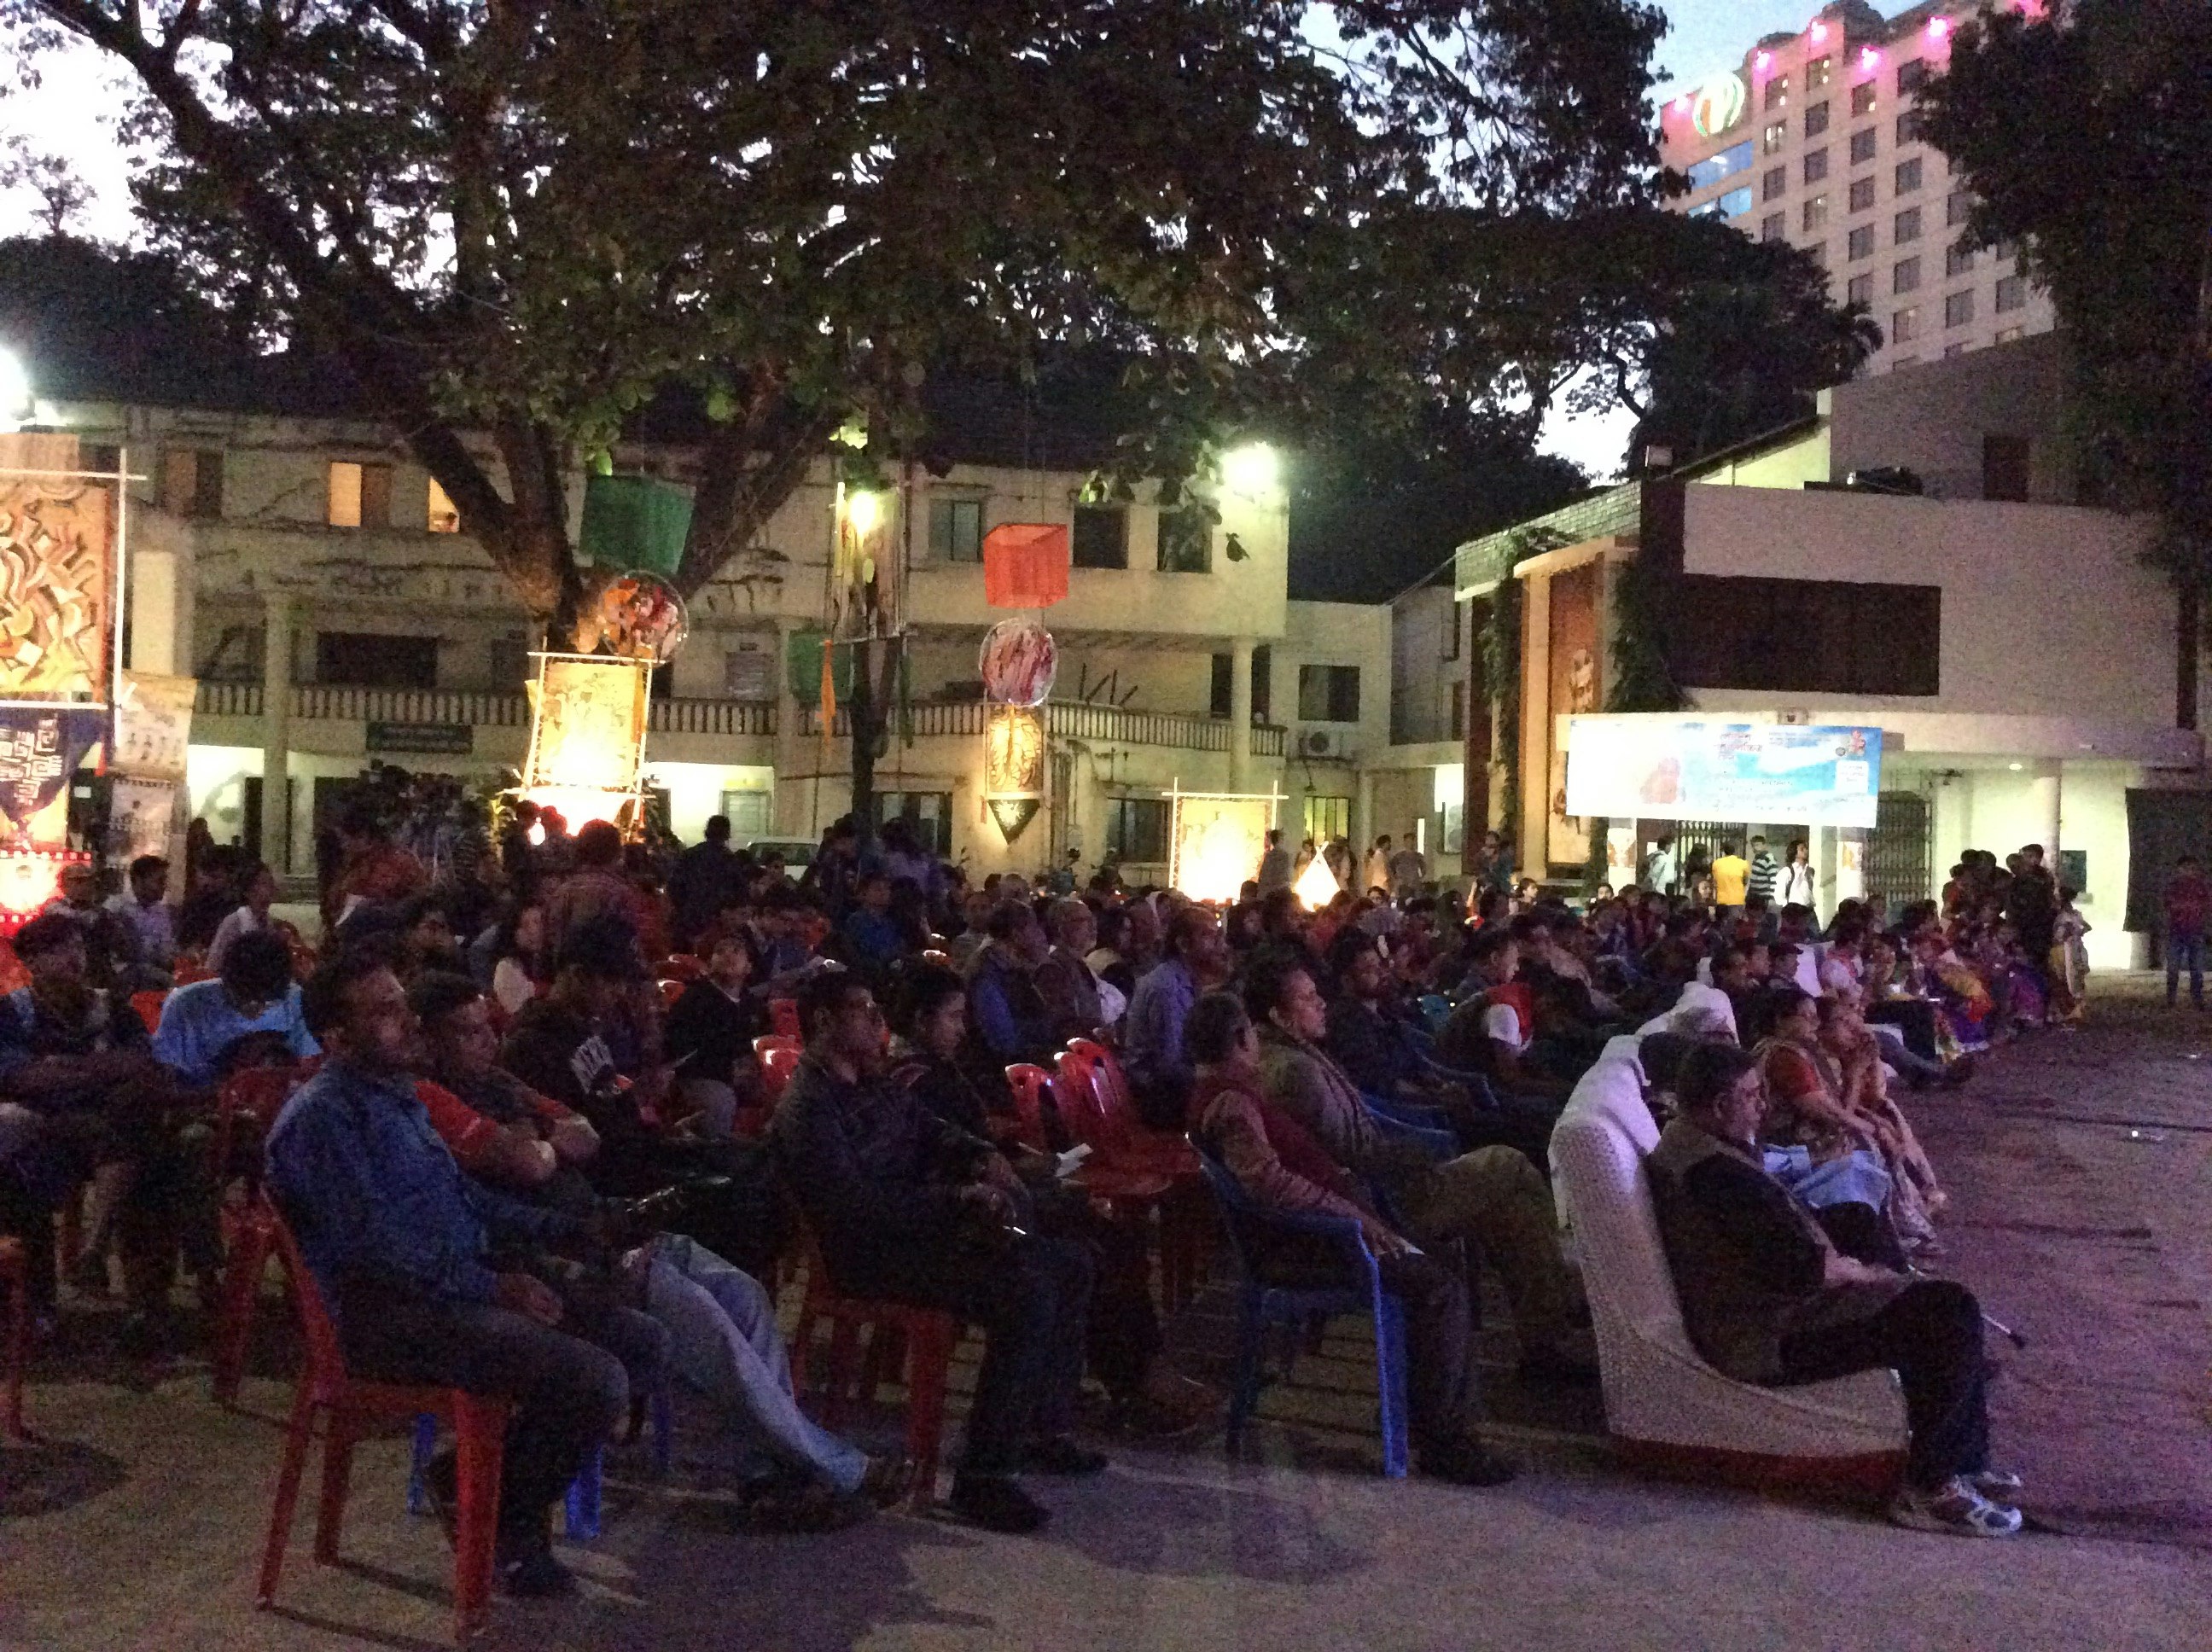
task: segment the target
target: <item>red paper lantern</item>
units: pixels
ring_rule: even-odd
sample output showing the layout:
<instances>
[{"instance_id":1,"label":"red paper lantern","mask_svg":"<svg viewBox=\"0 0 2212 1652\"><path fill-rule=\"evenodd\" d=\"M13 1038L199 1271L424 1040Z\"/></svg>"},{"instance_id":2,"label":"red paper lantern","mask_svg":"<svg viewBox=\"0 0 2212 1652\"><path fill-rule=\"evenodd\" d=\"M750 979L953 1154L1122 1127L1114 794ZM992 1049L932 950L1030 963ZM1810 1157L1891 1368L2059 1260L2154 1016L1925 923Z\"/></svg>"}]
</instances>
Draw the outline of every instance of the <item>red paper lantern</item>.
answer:
<instances>
[{"instance_id":1,"label":"red paper lantern","mask_svg":"<svg viewBox=\"0 0 2212 1652\"><path fill-rule=\"evenodd\" d=\"M1068 592L1070 558L1067 528L1062 525L1006 524L992 528L983 539L982 550L987 604L1003 608L1032 609L1049 606L1066 598Z\"/></svg>"}]
</instances>

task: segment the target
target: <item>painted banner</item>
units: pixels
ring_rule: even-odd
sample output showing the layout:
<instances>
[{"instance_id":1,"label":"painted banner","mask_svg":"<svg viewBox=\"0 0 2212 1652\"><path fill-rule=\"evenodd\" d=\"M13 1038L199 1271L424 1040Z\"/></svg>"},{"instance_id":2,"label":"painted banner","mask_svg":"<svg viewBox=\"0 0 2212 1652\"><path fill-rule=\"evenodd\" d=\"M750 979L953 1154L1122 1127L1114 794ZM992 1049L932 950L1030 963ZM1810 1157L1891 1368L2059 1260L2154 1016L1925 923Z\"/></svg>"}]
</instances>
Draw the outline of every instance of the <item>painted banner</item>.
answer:
<instances>
[{"instance_id":1,"label":"painted banner","mask_svg":"<svg viewBox=\"0 0 2212 1652\"><path fill-rule=\"evenodd\" d=\"M985 736L984 796L987 805L1007 841L1014 839L1039 810L1045 793L1047 742L1043 713L1034 708L994 703L989 708Z\"/></svg>"},{"instance_id":2,"label":"painted banner","mask_svg":"<svg viewBox=\"0 0 2212 1652\"><path fill-rule=\"evenodd\" d=\"M1566 787L1567 754L1560 736L1560 718L1596 713L1600 708L1598 599L1599 566L1594 561L1559 573L1548 581L1548 705L1553 736L1547 753L1548 768L1546 852L1551 865L1580 866L1589 859L1590 847L1586 811L1569 809Z\"/></svg>"},{"instance_id":3,"label":"painted banner","mask_svg":"<svg viewBox=\"0 0 2212 1652\"><path fill-rule=\"evenodd\" d=\"M124 865L142 854L167 855L178 786L170 780L117 776L111 783L108 831L106 841L106 856L110 864Z\"/></svg>"},{"instance_id":4,"label":"painted banner","mask_svg":"<svg viewBox=\"0 0 2212 1652\"><path fill-rule=\"evenodd\" d=\"M1879 798L1882 732L1878 727L1791 726L1656 715L1601 715L1571 719L1568 732L1567 808L1574 815L1872 828Z\"/></svg>"},{"instance_id":5,"label":"painted banner","mask_svg":"<svg viewBox=\"0 0 2212 1652\"><path fill-rule=\"evenodd\" d=\"M1233 904L1245 882L1255 878L1274 817L1277 798L1265 795L1212 795L1172 793L1170 883L1194 900Z\"/></svg>"},{"instance_id":6,"label":"painted banner","mask_svg":"<svg viewBox=\"0 0 2212 1652\"><path fill-rule=\"evenodd\" d=\"M125 670L114 703L114 737L107 764L112 772L139 779L182 782L185 779L197 682L194 678L159 675Z\"/></svg>"},{"instance_id":7,"label":"painted banner","mask_svg":"<svg viewBox=\"0 0 2212 1652\"><path fill-rule=\"evenodd\" d=\"M105 707L0 706L0 825L14 838L58 847L66 841L66 789L70 777L106 732L107 715Z\"/></svg>"},{"instance_id":8,"label":"painted banner","mask_svg":"<svg viewBox=\"0 0 2212 1652\"><path fill-rule=\"evenodd\" d=\"M104 701L107 686L106 624L108 616L111 522L108 485L65 477L9 474L13 471L66 471L79 468L78 446L73 436L0 435L0 699L32 697Z\"/></svg>"},{"instance_id":9,"label":"painted banner","mask_svg":"<svg viewBox=\"0 0 2212 1652\"><path fill-rule=\"evenodd\" d=\"M620 802L638 792L647 722L649 661L554 654L542 655L533 697L532 737L521 780L525 794L559 809L573 827L593 818L611 819Z\"/></svg>"}]
</instances>

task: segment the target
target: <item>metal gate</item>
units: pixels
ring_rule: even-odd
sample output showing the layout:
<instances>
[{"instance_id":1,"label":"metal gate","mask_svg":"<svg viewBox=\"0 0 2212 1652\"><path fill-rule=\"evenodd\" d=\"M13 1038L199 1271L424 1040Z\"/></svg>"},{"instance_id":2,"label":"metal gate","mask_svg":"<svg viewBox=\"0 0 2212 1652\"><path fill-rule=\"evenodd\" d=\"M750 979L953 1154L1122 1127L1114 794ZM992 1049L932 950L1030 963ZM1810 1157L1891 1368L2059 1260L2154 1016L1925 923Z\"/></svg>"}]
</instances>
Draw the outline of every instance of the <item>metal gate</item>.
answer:
<instances>
[{"instance_id":1,"label":"metal gate","mask_svg":"<svg viewBox=\"0 0 2212 1652\"><path fill-rule=\"evenodd\" d=\"M1929 898L1931 892L1931 809L1929 800L1917 792L1884 792L1879 796L1876 823L1869 839L1864 880L1867 901L1875 912L1893 920L1905 906Z\"/></svg>"}]
</instances>

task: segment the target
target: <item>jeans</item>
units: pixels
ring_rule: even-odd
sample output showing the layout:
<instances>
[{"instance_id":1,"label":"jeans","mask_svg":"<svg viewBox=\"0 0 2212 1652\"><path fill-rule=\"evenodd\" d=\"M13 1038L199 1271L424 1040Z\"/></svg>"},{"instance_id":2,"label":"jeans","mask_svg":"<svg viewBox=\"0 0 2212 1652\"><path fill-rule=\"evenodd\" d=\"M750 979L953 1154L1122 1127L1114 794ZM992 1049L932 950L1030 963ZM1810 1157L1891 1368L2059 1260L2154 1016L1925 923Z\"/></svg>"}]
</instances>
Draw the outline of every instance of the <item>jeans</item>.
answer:
<instances>
[{"instance_id":1,"label":"jeans","mask_svg":"<svg viewBox=\"0 0 2212 1652\"><path fill-rule=\"evenodd\" d=\"M1001 1248L967 1249L954 1244L886 1254L848 1278L831 1270L844 1291L941 1309L983 1330L987 1344L974 1394L959 1473L964 1476L1000 1476L1016 1473L1028 1442L1067 1433L1073 1426L1075 1398L1084 1369L1092 1264L1087 1248L1072 1240L1034 1231Z\"/></svg>"},{"instance_id":2,"label":"jeans","mask_svg":"<svg viewBox=\"0 0 2212 1652\"><path fill-rule=\"evenodd\" d=\"M628 1412L630 1383L617 1357L568 1331L548 1327L523 1314L486 1303L430 1299L410 1286L380 1281L346 1281L337 1294L341 1345L350 1372L365 1379L454 1387L472 1394L505 1397L514 1407L506 1437L501 1488L499 1542L503 1553L543 1543L551 1505L574 1477L591 1449L605 1440Z\"/></svg>"},{"instance_id":3,"label":"jeans","mask_svg":"<svg viewBox=\"0 0 2212 1652\"><path fill-rule=\"evenodd\" d=\"M1559 1349L1571 1328L1572 1287L1556 1239L1551 1193L1528 1157L1510 1148L1497 1145L1463 1155L1410 1180L1401 1190L1401 1202L1414 1238L1425 1248L1454 1239L1465 1239L1478 1246L1500 1273L1511 1308L1523 1355Z\"/></svg>"},{"instance_id":4,"label":"jeans","mask_svg":"<svg viewBox=\"0 0 2212 1652\"><path fill-rule=\"evenodd\" d=\"M2203 1004L2204 937L2201 934L2169 934L2166 940L2166 995L2169 1005L2176 1002L2179 976L2185 963L2189 972L2192 1000L2200 1009Z\"/></svg>"},{"instance_id":5,"label":"jeans","mask_svg":"<svg viewBox=\"0 0 2212 1652\"><path fill-rule=\"evenodd\" d=\"M1910 1047L1900 1027L1880 1023L1869 1023L1869 1028L1881 1042L1881 1058L1901 1076L1934 1078L1942 1077L1944 1068L1940 1060L1923 1057Z\"/></svg>"},{"instance_id":6,"label":"jeans","mask_svg":"<svg viewBox=\"0 0 2212 1652\"><path fill-rule=\"evenodd\" d=\"M1934 1489L1953 1476L1981 1473L1989 1464L1989 1431L1985 1402L1986 1368L1980 1310L1973 1294L1951 1281L1920 1280L1909 1285L1870 1318L1784 1336L1780 1349L1785 1382L1811 1382L1869 1369L1895 1368L1902 1385L1909 1417L1908 1482L1917 1490Z\"/></svg>"},{"instance_id":7,"label":"jeans","mask_svg":"<svg viewBox=\"0 0 2212 1652\"><path fill-rule=\"evenodd\" d=\"M807 1419L797 1404L772 1297L751 1277L686 1236L671 1235L653 1244L647 1266L646 1307L670 1335L672 1367L687 1384L714 1400L733 1423L780 1461L817 1475L842 1492L857 1490L868 1467L866 1454Z\"/></svg>"}]
</instances>

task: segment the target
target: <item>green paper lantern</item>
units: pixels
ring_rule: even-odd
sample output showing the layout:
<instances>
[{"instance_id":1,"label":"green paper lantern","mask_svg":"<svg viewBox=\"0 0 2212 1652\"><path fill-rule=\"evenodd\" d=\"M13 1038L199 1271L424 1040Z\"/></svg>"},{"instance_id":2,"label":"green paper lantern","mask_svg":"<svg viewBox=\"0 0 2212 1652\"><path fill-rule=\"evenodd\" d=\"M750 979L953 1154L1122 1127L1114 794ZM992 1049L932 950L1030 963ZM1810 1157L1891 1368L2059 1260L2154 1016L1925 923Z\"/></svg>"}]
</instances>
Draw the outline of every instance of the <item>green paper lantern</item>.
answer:
<instances>
[{"instance_id":1,"label":"green paper lantern","mask_svg":"<svg viewBox=\"0 0 2212 1652\"><path fill-rule=\"evenodd\" d=\"M787 658L787 679L793 696L805 706L819 702L825 632L810 630L793 632L789 635ZM854 651L849 644L834 648L832 669L834 691L842 705L852 695Z\"/></svg>"},{"instance_id":2,"label":"green paper lantern","mask_svg":"<svg viewBox=\"0 0 2212 1652\"><path fill-rule=\"evenodd\" d=\"M631 571L644 570L672 579L680 565L692 516L693 502L689 490L651 477L593 475L587 477L580 537L580 546L595 567Z\"/></svg>"}]
</instances>

